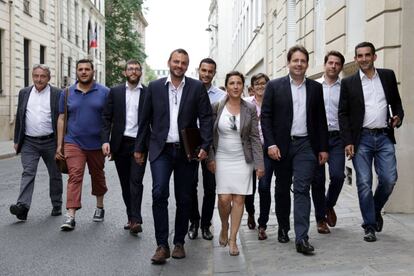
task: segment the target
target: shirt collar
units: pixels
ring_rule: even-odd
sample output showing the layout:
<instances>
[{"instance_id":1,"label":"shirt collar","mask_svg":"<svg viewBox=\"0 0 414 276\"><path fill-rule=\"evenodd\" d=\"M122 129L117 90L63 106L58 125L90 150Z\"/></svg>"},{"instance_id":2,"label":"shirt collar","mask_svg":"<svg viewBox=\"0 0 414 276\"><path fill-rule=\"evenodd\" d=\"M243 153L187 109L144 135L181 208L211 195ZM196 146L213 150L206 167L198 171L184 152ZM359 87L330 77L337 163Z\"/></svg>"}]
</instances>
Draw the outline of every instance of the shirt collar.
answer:
<instances>
[{"instance_id":1,"label":"shirt collar","mask_svg":"<svg viewBox=\"0 0 414 276\"><path fill-rule=\"evenodd\" d=\"M167 79L166 80L165 84L172 84L170 85L174 86L172 83L171 79L171 75L168 75ZM177 89L184 86L185 84L185 77L184 75L183 79L182 79L180 84L178 88Z\"/></svg>"},{"instance_id":2,"label":"shirt collar","mask_svg":"<svg viewBox=\"0 0 414 276\"><path fill-rule=\"evenodd\" d=\"M137 83L139 84L131 91L135 91L143 88L141 82ZM125 85L126 89L130 89L128 85L128 82L126 82Z\"/></svg>"},{"instance_id":3,"label":"shirt collar","mask_svg":"<svg viewBox=\"0 0 414 276\"><path fill-rule=\"evenodd\" d=\"M369 79L364 72L360 69L359 70L359 75L361 80L365 77L367 79ZM373 76L372 79L376 78L378 74L377 70L374 68L375 71Z\"/></svg>"},{"instance_id":4,"label":"shirt collar","mask_svg":"<svg viewBox=\"0 0 414 276\"><path fill-rule=\"evenodd\" d=\"M339 85L341 84L341 80L339 76L338 76L337 80L332 84L329 86L333 86L337 84ZM326 82L325 78L325 75L323 75L322 78L322 83L325 83L323 84L330 85Z\"/></svg>"},{"instance_id":5,"label":"shirt collar","mask_svg":"<svg viewBox=\"0 0 414 276\"><path fill-rule=\"evenodd\" d=\"M290 74L289 73L289 78L290 84L294 84L294 81ZM296 87L301 87L306 81L306 77L305 77L302 82L303 83L301 83Z\"/></svg>"},{"instance_id":6,"label":"shirt collar","mask_svg":"<svg viewBox=\"0 0 414 276\"><path fill-rule=\"evenodd\" d=\"M49 84L47 84L43 90L39 91L37 89L35 85L33 85L33 91L38 92L36 93L40 94L47 91L49 88Z\"/></svg>"}]
</instances>

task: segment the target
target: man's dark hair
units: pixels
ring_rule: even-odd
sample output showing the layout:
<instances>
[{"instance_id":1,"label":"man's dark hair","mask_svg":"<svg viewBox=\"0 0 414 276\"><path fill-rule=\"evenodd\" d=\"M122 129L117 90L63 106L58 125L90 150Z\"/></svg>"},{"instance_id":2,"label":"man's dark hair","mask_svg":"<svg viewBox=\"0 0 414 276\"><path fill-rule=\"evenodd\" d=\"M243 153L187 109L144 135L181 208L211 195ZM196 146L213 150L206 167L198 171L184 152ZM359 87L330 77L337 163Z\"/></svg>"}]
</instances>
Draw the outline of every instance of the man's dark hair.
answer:
<instances>
[{"instance_id":1,"label":"man's dark hair","mask_svg":"<svg viewBox=\"0 0 414 276\"><path fill-rule=\"evenodd\" d=\"M205 63L214 65L215 70L216 68L216 62L211 58L205 58L201 60L199 64L199 68L200 68L202 63Z\"/></svg>"},{"instance_id":2,"label":"man's dark hair","mask_svg":"<svg viewBox=\"0 0 414 276\"><path fill-rule=\"evenodd\" d=\"M133 65L131 64L135 65L138 64L141 69L142 69L142 65L141 64L138 60L132 59L131 59L127 61L125 65L125 70L127 69L128 65Z\"/></svg>"},{"instance_id":3,"label":"man's dark hair","mask_svg":"<svg viewBox=\"0 0 414 276\"><path fill-rule=\"evenodd\" d=\"M225 79L225 86L227 87L228 82L230 77L235 76L239 76L241 79L244 86L245 80L244 75L238 71L232 71L228 73L227 72Z\"/></svg>"},{"instance_id":4,"label":"man's dark hair","mask_svg":"<svg viewBox=\"0 0 414 276\"><path fill-rule=\"evenodd\" d=\"M338 57L341 61L341 65L343 66L345 62L345 59L343 55L338 51L333 50L331 51L330 51L325 55L324 60L324 64L326 64L328 60L329 56L334 56Z\"/></svg>"},{"instance_id":5,"label":"man's dark hair","mask_svg":"<svg viewBox=\"0 0 414 276\"><path fill-rule=\"evenodd\" d=\"M308 63L309 59L309 54L305 47L304 47L300 45L294 45L296 46L292 46L288 51L287 56L287 61L290 62L293 54L298 51L302 53L306 56L306 60Z\"/></svg>"},{"instance_id":6,"label":"man's dark hair","mask_svg":"<svg viewBox=\"0 0 414 276\"><path fill-rule=\"evenodd\" d=\"M266 83L270 80L268 76L266 74L262 73L258 73L258 74L252 76L251 79L251 86L254 86L254 83L259 79L264 78L266 82Z\"/></svg>"},{"instance_id":7,"label":"man's dark hair","mask_svg":"<svg viewBox=\"0 0 414 276\"><path fill-rule=\"evenodd\" d=\"M81 59L77 61L76 64L76 69L77 69L79 64L84 63L89 63L91 66L92 70L94 70L94 65L92 60L88 59Z\"/></svg>"},{"instance_id":8,"label":"man's dark hair","mask_svg":"<svg viewBox=\"0 0 414 276\"><path fill-rule=\"evenodd\" d=\"M370 42L362 42L358 44L355 47L355 56L357 56L357 50L358 48L369 47L371 50L373 56L375 53L375 46Z\"/></svg>"},{"instance_id":9,"label":"man's dark hair","mask_svg":"<svg viewBox=\"0 0 414 276\"><path fill-rule=\"evenodd\" d=\"M174 50L173 50L170 55L168 61L168 62L171 61L172 55L175 53L183 54L187 56L188 58L189 56L186 50L182 49L183 48L179 48Z\"/></svg>"}]
</instances>

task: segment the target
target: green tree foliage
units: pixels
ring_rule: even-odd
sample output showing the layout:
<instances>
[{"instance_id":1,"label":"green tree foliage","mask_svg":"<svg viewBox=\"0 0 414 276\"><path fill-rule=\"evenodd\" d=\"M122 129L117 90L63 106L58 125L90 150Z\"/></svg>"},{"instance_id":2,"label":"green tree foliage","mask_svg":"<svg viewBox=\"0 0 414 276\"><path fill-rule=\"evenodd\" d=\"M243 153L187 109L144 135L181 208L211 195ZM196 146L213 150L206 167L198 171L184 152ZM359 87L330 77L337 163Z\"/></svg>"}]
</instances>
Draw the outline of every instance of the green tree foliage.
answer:
<instances>
[{"instance_id":1,"label":"green tree foliage","mask_svg":"<svg viewBox=\"0 0 414 276\"><path fill-rule=\"evenodd\" d=\"M146 66L145 77L144 81L142 82L146 85L150 84L148 83L150 82L157 79L157 77L153 69L147 64Z\"/></svg>"},{"instance_id":2,"label":"green tree foliage","mask_svg":"<svg viewBox=\"0 0 414 276\"><path fill-rule=\"evenodd\" d=\"M112 86L118 83L122 82L123 78L122 74L125 62L130 59L137 59L143 64L146 57L140 38L142 37L138 34L134 27L138 18L138 15L141 11L143 0L106 0L105 4L106 24L105 28L106 66L106 86Z\"/></svg>"}]
</instances>

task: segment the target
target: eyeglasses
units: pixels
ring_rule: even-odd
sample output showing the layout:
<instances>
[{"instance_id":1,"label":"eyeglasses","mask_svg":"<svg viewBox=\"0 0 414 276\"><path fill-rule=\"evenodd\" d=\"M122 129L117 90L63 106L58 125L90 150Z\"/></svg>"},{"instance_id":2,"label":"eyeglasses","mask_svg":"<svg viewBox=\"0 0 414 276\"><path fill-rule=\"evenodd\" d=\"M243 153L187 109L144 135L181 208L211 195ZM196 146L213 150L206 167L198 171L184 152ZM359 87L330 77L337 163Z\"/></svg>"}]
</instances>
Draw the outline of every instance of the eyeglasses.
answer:
<instances>
[{"instance_id":1,"label":"eyeglasses","mask_svg":"<svg viewBox=\"0 0 414 276\"><path fill-rule=\"evenodd\" d=\"M230 123L230 128L233 130L237 131L236 118L236 116L232 115L234 116L230 116L229 118L231 125Z\"/></svg>"},{"instance_id":2,"label":"eyeglasses","mask_svg":"<svg viewBox=\"0 0 414 276\"><path fill-rule=\"evenodd\" d=\"M133 71L138 72L142 71L141 70L140 68L127 68L128 69L125 71L131 72L135 72Z\"/></svg>"}]
</instances>

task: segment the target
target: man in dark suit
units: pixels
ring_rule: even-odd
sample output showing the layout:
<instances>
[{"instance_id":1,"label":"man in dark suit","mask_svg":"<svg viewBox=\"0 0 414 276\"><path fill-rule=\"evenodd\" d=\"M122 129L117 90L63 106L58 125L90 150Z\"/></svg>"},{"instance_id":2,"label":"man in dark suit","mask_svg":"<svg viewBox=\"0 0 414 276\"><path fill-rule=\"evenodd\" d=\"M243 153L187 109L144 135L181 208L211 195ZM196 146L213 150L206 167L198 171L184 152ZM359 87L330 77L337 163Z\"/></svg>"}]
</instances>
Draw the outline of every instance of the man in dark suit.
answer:
<instances>
[{"instance_id":1,"label":"man in dark suit","mask_svg":"<svg viewBox=\"0 0 414 276\"><path fill-rule=\"evenodd\" d=\"M103 122L101 135L102 143L102 151L104 155L109 157L115 161L115 165L117 170L121 185L122 195L126 208L128 221L124 228L125 230L129 230L131 234L137 234L142 231L142 226L141 206L143 190L143 178L145 171L145 164L139 165L135 160L133 155L135 147L135 143L138 126L138 121L141 116L145 94L147 88L140 83L142 72L141 64L136 60L130 60L126 63L124 75L127 79L127 82L111 88L102 114Z\"/></svg>"},{"instance_id":2,"label":"man in dark suit","mask_svg":"<svg viewBox=\"0 0 414 276\"><path fill-rule=\"evenodd\" d=\"M359 67L358 73L342 80L338 113L340 130L345 147L345 155L352 160L356 175L356 183L358 190L359 203L363 219L362 227L365 231L364 240L368 242L376 241L376 232L382 232L383 220L381 211L391 194L397 179L397 173L395 151L394 145L396 141L394 135L394 128L401 126L404 114L395 75L392 70L375 68L374 63L376 59L375 48L371 42L363 42L355 46L355 61ZM372 190L372 164L373 160L378 179L378 186L373 196Z\"/></svg>"},{"instance_id":3,"label":"man in dark suit","mask_svg":"<svg viewBox=\"0 0 414 276\"><path fill-rule=\"evenodd\" d=\"M294 205L294 222L296 238L296 248L298 253L311 254L314 250L313 246L309 243L308 239L310 208L310 197L309 192L311 183L317 164L324 164L328 157L328 134L322 87L318 82L305 78L305 73L308 66L309 54L303 46L295 46L289 49L287 56L287 65L289 69L289 75L268 82L266 88L261 111L261 123L265 146L268 150L268 155L273 161L276 172L276 188L275 193L276 213L279 226L278 233L279 242L284 243L289 241L288 232L290 228L290 187L293 179Z\"/></svg>"},{"instance_id":4,"label":"man in dark suit","mask_svg":"<svg viewBox=\"0 0 414 276\"><path fill-rule=\"evenodd\" d=\"M203 160L207 157L207 153L212 140L212 119L210 102L205 88L201 82L184 76L189 64L189 54L183 49L176 49L171 54L168 61L170 72L169 76L150 83L146 94L144 107L139 125L134 155L138 163L143 164L145 160L145 152L149 151L149 158L153 181L152 197L153 201L153 214L156 240L158 246L154 255L151 260L156 264L163 264L170 255L170 251L168 243L169 227L168 213L169 181L174 170L174 190L177 207L175 221L175 234L173 242L175 246L171 257L179 259L185 257L184 244L185 235L187 234L192 193L194 182L194 174L197 167L197 161L188 161L184 150L180 131L185 128L196 128L198 118L202 143L198 159ZM145 143L149 139L148 149Z\"/></svg>"},{"instance_id":5,"label":"man in dark suit","mask_svg":"<svg viewBox=\"0 0 414 276\"><path fill-rule=\"evenodd\" d=\"M55 160L56 142L56 132L58 113L60 90L50 85L49 82L51 77L49 67L42 64L37 64L33 66L32 77L34 85L20 90L19 94L14 137L14 146L16 154L21 153L21 161L23 170L20 188L20 193L16 204L10 205L10 212L20 220L26 220L31 203L38 163L41 156L47 167L49 176L50 196L53 208L51 213L52 217L61 215L62 195L62 178L61 174L58 170Z\"/></svg>"}]
</instances>

